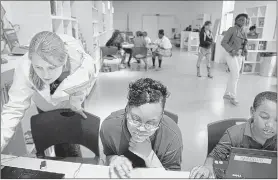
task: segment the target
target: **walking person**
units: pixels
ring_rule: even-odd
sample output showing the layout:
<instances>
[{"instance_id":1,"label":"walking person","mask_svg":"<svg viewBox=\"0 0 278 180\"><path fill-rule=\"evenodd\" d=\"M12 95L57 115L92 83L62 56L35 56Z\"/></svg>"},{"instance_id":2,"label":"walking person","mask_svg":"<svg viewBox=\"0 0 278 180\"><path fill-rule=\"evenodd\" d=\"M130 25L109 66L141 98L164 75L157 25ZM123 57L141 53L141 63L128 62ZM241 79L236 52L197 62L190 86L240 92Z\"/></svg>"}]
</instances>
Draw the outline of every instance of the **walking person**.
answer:
<instances>
[{"instance_id":1,"label":"walking person","mask_svg":"<svg viewBox=\"0 0 278 180\"><path fill-rule=\"evenodd\" d=\"M201 77L200 70L200 66L201 62L204 57L206 58L207 70L209 79L214 77L211 74L211 46L213 42L213 36L211 30L211 25L212 25L211 21L206 21L199 34L200 43L199 48L198 58L197 65L197 76L200 77Z\"/></svg>"},{"instance_id":2,"label":"walking person","mask_svg":"<svg viewBox=\"0 0 278 180\"><path fill-rule=\"evenodd\" d=\"M222 40L221 44L226 51L227 52L226 59L230 72L230 76L228 80L225 94L223 98L228 100L234 105L238 105L238 100L236 99L237 91L237 87L239 79L240 74L240 70L244 59L247 54L247 35L243 28L246 24L248 18L248 14L240 14L236 16L235 20L235 24L233 27L229 28Z\"/></svg>"}]
</instances>

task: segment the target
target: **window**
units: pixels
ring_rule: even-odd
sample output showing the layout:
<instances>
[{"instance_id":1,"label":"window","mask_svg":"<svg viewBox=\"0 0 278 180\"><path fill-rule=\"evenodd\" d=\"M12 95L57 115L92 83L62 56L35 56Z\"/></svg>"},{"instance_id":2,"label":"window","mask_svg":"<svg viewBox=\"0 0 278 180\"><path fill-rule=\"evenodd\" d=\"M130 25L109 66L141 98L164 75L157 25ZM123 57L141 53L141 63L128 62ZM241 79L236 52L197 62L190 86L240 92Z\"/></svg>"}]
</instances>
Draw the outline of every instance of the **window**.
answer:
<instances>
[{"instance_id":1,"label":"window","mask_svg":"<svg viewBox=\"0 0 278 180\"><path fill-rule=\"evenodd\" d=\"M222 31L227 31L231 26L232 28L234 9L235 1L223 1L222 16L221 21L220 32L218 33L222 34L224 32Z\"/></svg>"}]
</instances>

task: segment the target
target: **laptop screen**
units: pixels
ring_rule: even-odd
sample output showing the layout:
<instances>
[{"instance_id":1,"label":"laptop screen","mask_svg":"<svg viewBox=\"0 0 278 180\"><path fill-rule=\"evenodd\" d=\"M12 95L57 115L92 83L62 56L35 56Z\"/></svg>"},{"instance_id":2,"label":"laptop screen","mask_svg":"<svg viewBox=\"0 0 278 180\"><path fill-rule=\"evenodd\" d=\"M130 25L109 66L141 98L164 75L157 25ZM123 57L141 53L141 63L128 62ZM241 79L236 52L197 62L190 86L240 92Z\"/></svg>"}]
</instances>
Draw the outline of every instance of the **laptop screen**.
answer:
<instances>
[{"instance_id":1,"label":"laptop screen","mask_svg":"<svg viewBox=\"0 0 278 180\"><path fill-rule=\"evenodd\" d=\"M226 178L263 178L261 179L268 178L277 178L277 152L272 151L258 150L250 149L236 148L232 148L232 150L230 156L229 163L228 167L226 171Z\"/></svg>"}]
</instances>

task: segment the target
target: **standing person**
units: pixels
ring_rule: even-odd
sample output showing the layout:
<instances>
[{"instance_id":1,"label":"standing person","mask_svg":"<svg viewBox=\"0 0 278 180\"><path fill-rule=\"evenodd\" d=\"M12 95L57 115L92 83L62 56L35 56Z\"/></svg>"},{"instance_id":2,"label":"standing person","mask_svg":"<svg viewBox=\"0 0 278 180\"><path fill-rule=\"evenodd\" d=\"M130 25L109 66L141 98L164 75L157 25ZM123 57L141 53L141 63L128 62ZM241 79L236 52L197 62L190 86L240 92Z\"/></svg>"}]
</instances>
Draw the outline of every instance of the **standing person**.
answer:
<instances>
[{"instance_id":1,"label":"standing person","mask_svg":"<svg viewBox=\"0 0 278 180\"><path fill-rule=\"evenodd\" d=\"M227 83L227 86L225 94L222 98L227 99L234 105L238 105L238 100L236 99L237 91L237 87L239 79L240 74L240 70L244 59L247 54L247 48L246 48L248 40L247 41L247 36L244 30L244 26L245 26L248 18L248 14L240 14L236 16L235 20L235 24L233 27L229 28L227 32L225 34L221 43L222 47L226 50L227 54L226 55L226 60L229 67L230 72L230 76Z\"/></svg>"},{"instance_id":2,"label":"standing person","mask_svg":"<svg viewBox=\"0 0 278 180\"><path fill-rule=\"evenodd\" d=\"M200 77L201 77L200 70L200 65L203 58L204 56L206 59L208 75L209 78L213 78L213 75L212 77L210 69L211 67L211 46L213 42L213 36L211 30L211 25L212 25L211 21L206 21L199 34L200 43L199 47L199 51L197 65L197 76Z\"/></svg>"},{"instance_id":3,"label":"standing person","mask_svg":"<svg viewBox=\"0 0 278 180\"><path fill-rule=\"evenodd\" d=\"M44 31L35 35L30 42L29 52L20 58L21 63L20 66L16 67L12 85L9 91L9 102L3 106L1 117L1 153L15 133L16 128L20 121L24 117L26 110L31 106L31 99L33 100L38 109L39 113L58 109L71 109L79 113L86 119L82 105L86 97L90 93L92 86L91 80L94 76L94 67L92 63L92 57L85 53L84 49L80 45L78 41L72 37L67 35L58 35L52 32ZM56 156L62 157L75 156L81 156L80 145L62 144L58 144L54 146ZM66 93L65 90L66 90L84 82L88 82L88 86L83 90L75 90L78 92L71 94Z\"/></svg>"},{"instance_id":4,"label":"standing person","mask_svg":"<svg viewBox=\"0 0 278 180\"><path fill-rule=\"evenodd\" d=\"M161 69L162 60L162 56L166 54L167 55L171 54L171 51L172 45L169 39L164 34L164 30L162 29L160 29L158 33L159 40L158 38L154 43L155 44L159 47L153 52L152 57L153 64L153 68L155 68L155 60L157 56L158 58L159 64L159 68L155 70L157 70Z\"/></svg>"},{"instance_id":5,"label":"standing person","mask_svg":"<svg viewBox=\"0 0 278 180\"><path fill-rule=\"evenodd\" d=\"M169 94L166 87L158 81L148 78L142 78L129 85L128 100L125 110L121 110L111 113L111 115L104 120L101 126L100 135L102 141L104 153L107 159L106 163L110 166L110 176L117 175L121 178L129 177L131 170L136 167L155 168L162 168L169 170L180 171L181 167L183 144L181 132L178 126L174 120L164 114L164 111L166 100Z\"/></svg>"}]
</instances>

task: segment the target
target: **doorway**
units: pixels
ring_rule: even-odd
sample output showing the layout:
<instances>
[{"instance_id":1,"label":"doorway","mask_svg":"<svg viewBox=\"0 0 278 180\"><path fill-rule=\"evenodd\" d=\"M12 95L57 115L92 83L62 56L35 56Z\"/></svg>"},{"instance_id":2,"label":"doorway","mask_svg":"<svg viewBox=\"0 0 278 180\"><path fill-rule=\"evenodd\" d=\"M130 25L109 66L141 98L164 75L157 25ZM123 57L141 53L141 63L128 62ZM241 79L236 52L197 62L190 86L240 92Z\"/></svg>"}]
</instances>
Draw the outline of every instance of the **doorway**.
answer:
<instances>
[{"instance_id":1,"label":"doorway","mask_svg":"<svg viewBox=\"0 0 278 180\"><path fill-rule=\"evenodd\" d=\"M168 15L152 14L154 15L149 14L151 15L142 15L142 30L147 32L152 41L155 41L158 37L158 30L163 28L165 36L169 38L173 38L172 28L178 28L178 24L174 15Z\"/></svg>"}]
</instances>

